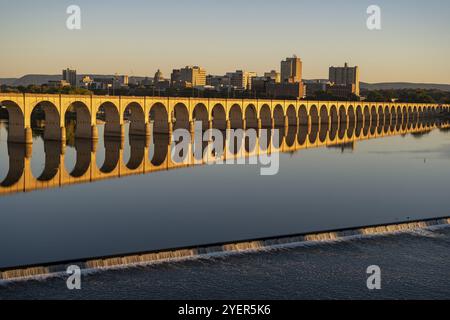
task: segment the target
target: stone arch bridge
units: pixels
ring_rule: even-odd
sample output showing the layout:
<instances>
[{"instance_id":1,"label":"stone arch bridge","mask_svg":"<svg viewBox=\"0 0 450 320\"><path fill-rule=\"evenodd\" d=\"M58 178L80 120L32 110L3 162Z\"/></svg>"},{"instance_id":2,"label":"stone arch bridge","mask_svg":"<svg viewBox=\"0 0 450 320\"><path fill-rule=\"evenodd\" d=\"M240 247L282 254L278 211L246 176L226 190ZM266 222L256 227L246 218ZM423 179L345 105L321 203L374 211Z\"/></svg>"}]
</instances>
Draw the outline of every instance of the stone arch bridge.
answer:
<instances>
[{"instance_id":1,"label":"stone arch bridge","mask_svg":"<svg viewBox=\"0 0 450 320\"><path fill-rule=\"evenodd\" d=\"M7 110L9 119L8 142L32 143L31 116L37 107L45 116L44 140L65 141L65 116L69 111L76 115L76 130L75 134L76 138L98 139L97 119L102 118L105 123L104 136L124 137L124 121L130 121L130 135L149 136L153 133L169 133L178 128L193 129L195 121L202 121L203 129L214 128L220 129L235 128L269 128L305 125L310 126L314 125L329 126L334 123L380 123L392 118L413 119L422 119L449 112L450 105L394 103L282 100L180 98L112 96L25 94L12 94L0 93L0 105Z\"/></svg>"}]
</instances>

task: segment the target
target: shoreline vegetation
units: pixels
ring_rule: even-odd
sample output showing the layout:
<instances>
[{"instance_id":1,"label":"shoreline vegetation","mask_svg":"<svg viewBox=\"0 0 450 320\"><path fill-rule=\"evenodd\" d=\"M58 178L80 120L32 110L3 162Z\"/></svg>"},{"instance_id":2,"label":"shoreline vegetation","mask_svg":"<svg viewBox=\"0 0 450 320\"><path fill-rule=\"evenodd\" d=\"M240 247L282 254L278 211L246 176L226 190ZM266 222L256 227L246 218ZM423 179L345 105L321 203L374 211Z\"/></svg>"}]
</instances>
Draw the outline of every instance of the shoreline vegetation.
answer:
<instances>
[{"instance_id":1,"label":"shoreline vegetation","mask_svg":"<svg viewBox=\"0 0 450 320\"><path fill-rule=\"evenodd\" d=\"M46 85L37 86L37 85L22 86L16 87L5 85L0 86L0 92L5 93L20 93L53 94L88 95L123 96L140 96L177 97L239 99L270 99L297 100L291 97L274 97L256 93L251 91L222 92L209 90L202 90L194 88L180 89L170 88L165 92L161 92L146 86L132 85L127 88L119 88L111 91L100 89L94 90L90 90L83 88L65 87L61 88L50 87ZM352 96L346 99L336 97L326 92L317 92L314 94L306 96L303 100L318 101L359 101L413 103L450 104L450 92L437 89L379 89L375 90L361 89L361 97L356 96Z\"/></svg>"}]
</instances>

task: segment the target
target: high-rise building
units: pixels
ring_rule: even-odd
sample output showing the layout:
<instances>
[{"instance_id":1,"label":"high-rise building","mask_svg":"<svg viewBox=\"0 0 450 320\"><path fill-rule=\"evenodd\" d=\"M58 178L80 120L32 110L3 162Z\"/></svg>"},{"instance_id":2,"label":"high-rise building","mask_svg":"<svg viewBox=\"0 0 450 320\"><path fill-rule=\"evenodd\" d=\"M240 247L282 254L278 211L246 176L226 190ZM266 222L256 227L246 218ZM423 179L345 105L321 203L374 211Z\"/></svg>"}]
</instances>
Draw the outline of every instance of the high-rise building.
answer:
<instances>
[{"instance_id":1,"label":"high-rise building","mask_svg":"<svg viewBox=\"0 0 450 320\"><path fill-rule=\"evenodd\" d=\"M174 69L172 73L171 78L173 85L177 86L188 87L202 87L206 85L206 72L203 68L196 66L186 66L185 68L179 69Z\"/></svg>"},{"instance_id":2,"label":"high-rise building","mask_svg":"<svg viewBox=\"0 0 450 320\"><path fill-rule=\"evenodd\" d=\"M300 83L302 80L302 63L301 59L295 56L291 58L288 58L285 60L281 62L281 82L284 83Z\"/></svg>"},{"instance_id":3,"label":"high-rise building","mask_svg":"<svg viewBox=\"0 0 450 320\"><path fill-rule=\"evenodd\" d=\"M281 74L278 72L274 70L273 70L269 72L266 72L264 75L265 78L272 80L276 83L280 83L281 81Z\"/></svg>"},{"instance_id":4,"label":"high-rise building","mask_svg":"<svg viewBox=\"0 0 450 320\"><path fill-rule=\"evenodd\" d=\"M76 70L72 70L68 68L68 69L63 70L62 73L63 80L68 82L73 87L77 87L77 74Z\"/></svg>"},{"instance_id":5,"label":"high-rise building","mask_svg":"<svg viewBox=\"0 0 450 320\"><path fill-rule=\"evenodd\" d=\"M345 63L344 67L329 67L329 80L332 85L341 86L347 86L352 89L352 93L359 96L360 94L360 84L359 67L357 66L353 67L349 67L347 63Z\"/></svg>"},{"instance_id":6,"label":"high-rise building","mask_svg":"<svg viewBox=\"0 0 450 320\"><path fill-rule=\"evenodd\" d=\"M258 73L254 72L251 72L240 70L235 71L237 72L227 73L227 75L230 79L230 82L232 86L240 90L251 90L252 82L252 78L256 77Z\"/></svg>"}]
</instances>

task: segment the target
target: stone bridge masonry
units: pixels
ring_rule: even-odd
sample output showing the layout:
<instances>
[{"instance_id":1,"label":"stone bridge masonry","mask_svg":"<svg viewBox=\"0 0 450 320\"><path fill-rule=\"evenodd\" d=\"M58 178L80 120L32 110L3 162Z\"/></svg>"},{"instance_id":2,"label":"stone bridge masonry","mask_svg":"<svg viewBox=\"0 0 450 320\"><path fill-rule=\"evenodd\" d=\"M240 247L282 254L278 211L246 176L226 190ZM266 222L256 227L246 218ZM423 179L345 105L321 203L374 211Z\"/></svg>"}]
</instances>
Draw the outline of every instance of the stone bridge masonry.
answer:
<instances>
[{"instance_id":1,"label":"stone bridge masonry","mask_svg":"<svg viewBox=\"0 0 450 320\"><path fill-rule=\"evenodd\" d=\"M202 121L204 130L211 128L223 129L232 128L271 128L304 125L329 126L334 123L362 123L369 122L379 124L387 119L400 117L404 120L410 118L427 118L450 111L450 105L429 104L319 101L287 100L179 98L77 95L17 94L0 93L0 105L8 110L9 120L8 142L32 143L31 114L38 107L45 113L44 140L65 141L65 116L68 111L76 113L76 138L98 139L97 118L102 118L105 122L104 136L124 138L124 121L130 121L130 135L149 136L153 133L169 133L178 128L185 128L193 131L195 121Z\"/></svg>"}]
</instances>

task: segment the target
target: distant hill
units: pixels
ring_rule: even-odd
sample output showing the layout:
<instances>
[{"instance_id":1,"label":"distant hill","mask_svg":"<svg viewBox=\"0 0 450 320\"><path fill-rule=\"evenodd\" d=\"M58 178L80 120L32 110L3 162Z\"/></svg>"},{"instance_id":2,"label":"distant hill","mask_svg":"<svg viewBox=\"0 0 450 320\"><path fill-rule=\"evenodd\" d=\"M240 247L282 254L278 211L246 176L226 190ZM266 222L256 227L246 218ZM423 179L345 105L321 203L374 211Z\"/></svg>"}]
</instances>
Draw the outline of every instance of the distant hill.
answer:
<instances>
[{"instance_id":1,"label":"distant hill","mask_svg":"<svg viewBox=\"0 0 450 320\"><path fill-rule=\"evenodd\" d=\"M387 83L372 83L374 84L360 82L361 89L374 90L389 90L394 89L392 90L401 89L433 89L445 91L450 91L450 84L442 84L420 83L397 82Z\"/></svg>"},{"instance_id":2,"label":"distant hill","mask_svg":"<svg viewBox=\"0 0 450 320\"><path fill-rule=\"evenodd\" d=\"M18 79L16 78L0 78L0 85L13 85L13 83Z\"/></svg>"}]
</instances>

